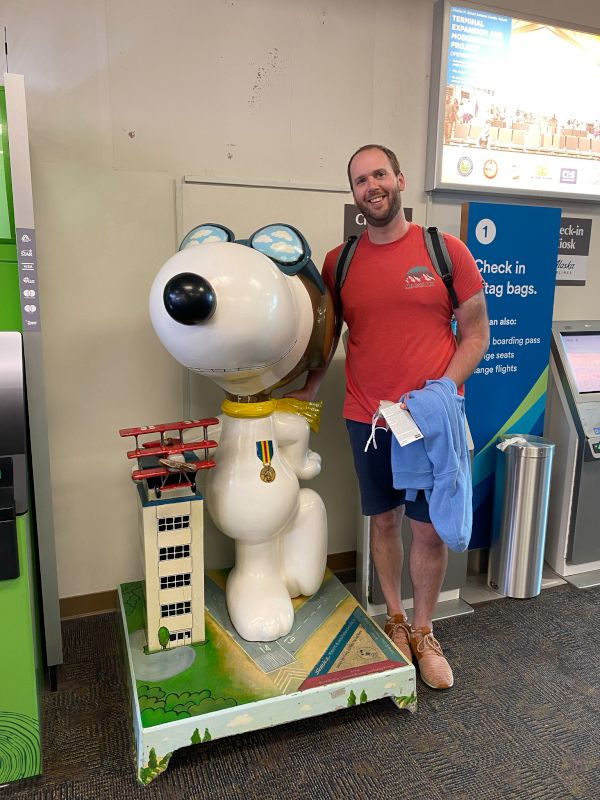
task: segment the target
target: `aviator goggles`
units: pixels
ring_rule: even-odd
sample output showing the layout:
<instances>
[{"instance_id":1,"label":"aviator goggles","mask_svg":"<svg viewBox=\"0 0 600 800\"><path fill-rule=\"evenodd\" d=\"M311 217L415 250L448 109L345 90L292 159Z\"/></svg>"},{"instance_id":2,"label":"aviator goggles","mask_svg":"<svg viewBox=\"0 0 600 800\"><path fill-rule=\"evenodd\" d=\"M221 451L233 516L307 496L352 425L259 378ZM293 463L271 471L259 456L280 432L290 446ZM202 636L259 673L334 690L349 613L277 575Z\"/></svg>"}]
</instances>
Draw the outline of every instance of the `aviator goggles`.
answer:
<instances>
[{"instance_id":1,"label":"aviator goggles","mask_svg":"<svg viewBox=\"0 0 600 800\"><path fill-rule=\"evenodd\" d=\"M301 274L311 280L317 287L321 294L325 294L325 285L319 272L311 259L311 250L302 233L289 224L281 223L269 224L258 229L247 239L236 239L234 234L228 227L215 223L205 223L194 228L185 236L179 247L180 251L192 246L217 242L232 242L255 249L270 258L283 273L289 276Z\"/></svg>"}]
</instances>

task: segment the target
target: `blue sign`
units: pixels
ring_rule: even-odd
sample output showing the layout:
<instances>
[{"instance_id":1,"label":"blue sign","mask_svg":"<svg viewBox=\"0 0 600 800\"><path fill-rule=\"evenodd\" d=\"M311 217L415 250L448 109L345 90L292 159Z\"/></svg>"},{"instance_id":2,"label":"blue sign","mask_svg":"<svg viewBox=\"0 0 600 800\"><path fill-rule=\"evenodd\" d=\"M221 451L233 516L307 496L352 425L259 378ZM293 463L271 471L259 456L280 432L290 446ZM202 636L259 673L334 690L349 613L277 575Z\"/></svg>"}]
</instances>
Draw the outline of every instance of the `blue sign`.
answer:
<instances>
[{"instance_id":1,"label":"blue sign","mask_svg":"<svg viewBox=\"0 0 600 800\"><path fill-rule=\"evenodd\" d=\"M507 433L542 435L547 381L556 268L561 220L561 209L499 204L471 203L466 206L467 220L467 244L486 283L484 288L490 320L490 348L466 385L466 411L475 448L473 467L473 534L469 548L488 547L491 533L497 436Z\"/></svg>"}]
</instances>

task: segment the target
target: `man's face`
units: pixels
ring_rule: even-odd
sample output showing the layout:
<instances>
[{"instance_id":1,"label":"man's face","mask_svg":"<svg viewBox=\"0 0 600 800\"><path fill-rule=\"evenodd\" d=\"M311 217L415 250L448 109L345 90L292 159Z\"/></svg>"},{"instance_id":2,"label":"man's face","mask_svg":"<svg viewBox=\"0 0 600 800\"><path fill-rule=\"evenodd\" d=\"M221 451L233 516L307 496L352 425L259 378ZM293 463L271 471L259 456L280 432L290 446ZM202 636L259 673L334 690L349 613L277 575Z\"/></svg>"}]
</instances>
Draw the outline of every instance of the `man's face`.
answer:
<instances>
[{"instance_id":1,"label":"man's face","mask_svg":"<svg viewBox=\"0 0 600 800\"><path fill-rule=\"evenodd\" d=\"M401 192L405 187L404 177L401 172L397 177L394 173L388 158L383 151L376 149L369 149L358 153L353 159L350 167L351 187L356 205L363 214L368 224L377 227L383 227L392 221L398 213L401 207Z\"/></svg>"}]
</instances>

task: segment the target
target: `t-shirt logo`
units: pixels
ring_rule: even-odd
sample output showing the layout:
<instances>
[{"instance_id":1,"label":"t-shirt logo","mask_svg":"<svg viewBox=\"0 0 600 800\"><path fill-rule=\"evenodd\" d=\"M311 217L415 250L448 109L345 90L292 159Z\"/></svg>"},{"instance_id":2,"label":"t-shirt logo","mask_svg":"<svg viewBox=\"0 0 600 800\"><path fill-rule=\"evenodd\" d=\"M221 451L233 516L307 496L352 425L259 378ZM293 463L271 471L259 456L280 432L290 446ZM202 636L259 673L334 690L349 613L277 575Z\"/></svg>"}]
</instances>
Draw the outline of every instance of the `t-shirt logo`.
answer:
<instances>
[{"instance_id":1,"label":"t-shirt logo","mask_svg":"<svg viewBox=\"0 0 600 800\"><path fill-rule=\"evenodd\" d=\"M411 289L433 287L435 283L435 277L427 266L417 266L412 268L407 272L405 280L405 289Z\"/></svg>"}]
</instances>

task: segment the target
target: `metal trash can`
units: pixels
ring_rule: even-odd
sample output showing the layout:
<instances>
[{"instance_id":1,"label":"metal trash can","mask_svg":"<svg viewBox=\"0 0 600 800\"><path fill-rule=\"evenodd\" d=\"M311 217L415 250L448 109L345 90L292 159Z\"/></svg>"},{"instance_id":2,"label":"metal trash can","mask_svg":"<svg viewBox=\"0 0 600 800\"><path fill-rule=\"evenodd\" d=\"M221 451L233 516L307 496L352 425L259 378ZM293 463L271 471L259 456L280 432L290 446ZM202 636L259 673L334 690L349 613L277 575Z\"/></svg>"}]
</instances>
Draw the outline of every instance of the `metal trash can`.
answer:
<instances>
[{"instance_id":1,"label":"metal trash can","mask_svg":"<svg viewBox=\"0 0 600 800\"><path fill-rule=\"evenodd\" d=\"M527 435L511 434L500 437L499 446L507 440L517 440L504 445L504 449L497 449L496 464L493 528L488 567L488 586L502 595L515 598L529 598L540 594L542 577L552 461L555 445L542 437Z\"/></svg>"}]
</instances>

